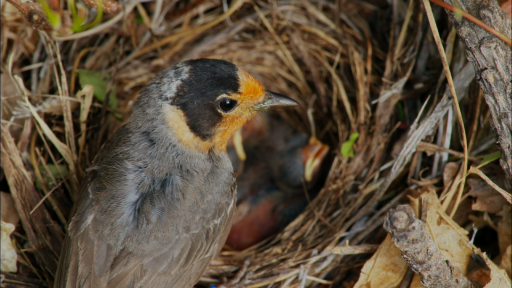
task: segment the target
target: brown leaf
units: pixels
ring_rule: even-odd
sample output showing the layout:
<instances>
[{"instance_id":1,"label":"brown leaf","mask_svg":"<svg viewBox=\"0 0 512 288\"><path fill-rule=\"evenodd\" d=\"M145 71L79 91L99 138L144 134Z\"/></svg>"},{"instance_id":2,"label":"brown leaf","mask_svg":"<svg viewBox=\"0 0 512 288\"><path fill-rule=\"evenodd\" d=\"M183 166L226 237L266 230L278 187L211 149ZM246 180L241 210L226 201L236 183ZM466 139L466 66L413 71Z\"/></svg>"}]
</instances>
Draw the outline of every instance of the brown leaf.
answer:
<instances>
[{"instance_id":1,"label":"brown leaf","mask_svg":"<svg viewBox=\"0 0 512 288\"><path fill-rule=\"evenodd\" d=\"M494 262L489 259L486 254L482 253L480 249L474 248L473 250L484 259L485 262L490 270L490 282L485 285L485 288L492 288L496 287L500 288L511 287L512 283L511 284L511 280L503 269L501 269L494 264Z\"/></svg>"},{"instance_id":2,"label":"brown leaf","mask_svg":"<svg viewBox=\"0 0 512 288\"><path fill-rule=\"evenodd\" d=\"M487 196L482 196L478 197L475 203L473 203L472 208L473 210L486 212L491 213L496 213L502 210L504 205L506 204L506 200L499 194L495 195Z\"/></svg>"},{"instance_id":3,"label":"brown leaf","mask_svg":"<svg viewBox=\"0 0 512 288\"><path fill-rule=\"evenodd\" d=\"M460 227L450 218L445 213L441 207L433 186L425 186L417 191L422 192L421 197L428 198L428 203L427 222L428 232L435 241L436 245L441 249L442 255L465 274L470 257L473 252L468 243L467 231ZM389 235L371 259L366 262L361 272L359 280L355 287L398 287L407 270L408 265L406 261L402 259L400 250L394 244ZM410 287L424 287L420 282L418 275L415 275ZM418 216L419 197L411 200L411 205Z\"/></svg>"},{"instance_id":4,"label":"brown leaf","mask_svg":"<svg viewBox=\"0 0 512 288\"><path fill-rule=\"evenodd\" d=\"M500 212L505 204L508 204L504 197L482 179L476 176L472 176L467 178L467 184L470 189L467 195L477 198L475 202L472 206L472 210L494 213ZM506 178L502 169L495 164L490 164L481 168L481 171L497 185L501 188L505 186L504 182Z\"/></svg>"},{"instance_id":5,"label":"brown leaf","mask_svg":"<svg viewBox=\"0 0 512 288\"><path fill-rule=\"evenodd\" d=\"M507 273L509 277L512 277L512 260L511 262L512 256L512 245L509 245L506 250L502 257L501 264L500 262L499 268L504 269Z\"/></svg>"},{"instance_id":6,"label":"brown leaf","mask_svg":"<svg viewBox=\"0 0 512 288\"><path fill-rule=\"evenodd\" d=\"M12 225L17 225L20 219L14 204L11 194L5 192L1 192L1 197L0 201L1 207L1 220L7 223L14 224Z\"/></svg>"},{"instance_id":7,"label":"brown leaf","mask_svg":"<svg viewBox=\"0 0 512 288\"><path fill-rule=\"evenodd\" d=\"M401 252L394 244L389 234L372 258L366 262L361 272L360 277L354 288L371 287L398 287L401 282L403 277L407 271L408 267L407 263L401 257ZM389 263L393 263L393 265L389 265Z\"/></svg>"},{"instance_id":8,"label":"brown leaf","mask_svg":"<svg viewBox=\"0 0 512 288\"><path fill-rule=\"evenodd\" d=\"M491 278L490 271L484 268L480 268L470 273L466 276L467 278L482 285L485 285L491 281Z\"/></svg>"},{"instance_id":9,"label":"brown leaf","mask_svg":"<svg viewBox=\"0 0 512 288\"><path fill-rule=\"evenodd\" d=\"M443 183L445 187L450 184L450 183L457 174L459 169L459 164L454 162L450 162L446 164L443 173Z\"/></svg>"},{"instance_id":10,"label":"brown leaf","mask_svg":"<svg viewBox=\"0 0 512 288\"><path fill-rule=\"evenodd\" d=\"M511 276L512 257L511 253L512 237L512 206L506 205L503 209L498 215L502 216L502 220L497 224L498 242L499 244L501 261L499 266L506 271L509 276Z\"/></svg>"},{"instance_id":11,"label":"brown leaf","mask_svg":"<svg viewBox=\"0 0 512 288\"><path fill-rule=\"evenodd\" d=\"M495 190L501 194L511 205L512 203L512 197L510 193L506 191L495 183L486 175L479 169L476 167L471 166L467 174L472 174L472 173L477 175L482 179Z\"/></svg>"}]
</instances>

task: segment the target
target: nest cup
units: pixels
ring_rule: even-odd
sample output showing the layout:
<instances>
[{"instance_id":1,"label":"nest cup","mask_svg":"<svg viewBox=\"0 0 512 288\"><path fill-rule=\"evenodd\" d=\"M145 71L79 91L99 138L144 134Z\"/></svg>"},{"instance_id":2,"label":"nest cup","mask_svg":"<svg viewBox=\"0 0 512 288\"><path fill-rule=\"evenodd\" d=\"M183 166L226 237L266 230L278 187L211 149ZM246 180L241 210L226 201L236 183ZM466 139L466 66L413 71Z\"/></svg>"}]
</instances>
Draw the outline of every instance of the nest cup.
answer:
<instances>
[{"instance_id":1,"label":"nest cup","mask_svg":"<svg viewBox=\"0 0 512 288\"><path fill-rule=\"evenodd\" d=\"M267 89L292 97L300 102L300 109L278 111L279 115L297 130L314 136L331 147L329 156L332 163L323 188L302 214L271 240L241 252L225 251L214 260L202 277L201 285L237 285L241 287L284 286L312 286L331 283L339 277L341 256L332 254L330 249L350 239L351 244L363 243L379 224L380 212L364 219L371 229L356 230L354 224L370 209L366 201L381 198L370 194L378 188L371 181L383 163L383 150L390 114L383 114L373 118L371 103L373 87L381 85L380 77L371 77L384 70L385 53L373 44L371 35L389 29L387 22L377 17L376 9L365 1L308 1L251 2L199 1L184 8L172 1L160 7L151 2L127 12L124 20L96 34L83 36L71 41L54 42L48 35L35 33L19 14L10 14L2 29L24 36L4 43L2 50L2 63L7 63L7 73L12 86L22 92L17 100L32 103L25 107L14 101L10 112L21 109L27 117L19 117L17 125L21 128L2 126L2 134L11 133L9 137L2 136L2 158L19 149L28 164L12 163L18 174L7 176L8 180L21 179L15 188L21 191L16 198L31 200L19 203L18 211L25 211L21 218L24 229L32 246L43 248L32 255L28 264L47 284L51 285L72 202L82 177L102 144L121 125L143 85L159 71L182 60L202 57L223 59L234 63L260 80ZM76 102L85 103L84 91L78 69L101 71L112 76L106 80L106 99L93 101L87 112L77 107ZM341 156L341 147L356 131L360 134L353 146L353 157ZM407 37L407 33L415 33L406 29L401 45L411 47L415 37ZM50 180L44 172L55 168L62 177ZM48 98L57 99L56 109L46 110ZM120 100L117 108L110 107L109 96ZM42 63L28 69L22 69L26 63ZM144 9L158 16L144 16L140 9ZM19 39L31 39L35 44L24 42ZM409 57L405 51L397 59ZM136 25L141 17L144 25ZM32 54L19 53L28 49ZM369 130L376 125L375 132Z\"/></svg>"}]
</instances>

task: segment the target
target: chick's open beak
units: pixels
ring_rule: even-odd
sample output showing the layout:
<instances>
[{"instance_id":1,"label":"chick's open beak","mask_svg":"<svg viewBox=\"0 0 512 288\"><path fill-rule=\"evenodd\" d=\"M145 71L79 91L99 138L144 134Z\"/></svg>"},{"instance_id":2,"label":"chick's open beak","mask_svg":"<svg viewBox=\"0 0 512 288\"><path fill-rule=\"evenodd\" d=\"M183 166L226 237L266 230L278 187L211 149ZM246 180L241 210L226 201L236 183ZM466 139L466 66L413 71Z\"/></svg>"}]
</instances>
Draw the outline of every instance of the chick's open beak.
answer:
<instances>
[{"instance_id":1,"label":"chick's open beak","mask_svg":"<svg viewBox=\"0 0 512 288\"><path fill-rule=\"evenodd\" d=\"M272 92L268 91L264 91L266 92L265 97L262 103L256 105L255 108L262 109L268 109L272 107L283 106L295 106L299 105L299 103L292 99L277 93Z\"/></svg>"},{"instance_id":2,"label":"chick's open beak","mask_svg":"<svg viewBox=\"0 0 512 288\"><path fill-rule=\"evenodd\" d=\"M304 157L305 162L304 171L304 177L307 182L311 182L318 172L323 161L329 150L329 146L324 144L314 137L311 137L308 144L302 149L302 153Z\"/></svg>"}]
</instances>

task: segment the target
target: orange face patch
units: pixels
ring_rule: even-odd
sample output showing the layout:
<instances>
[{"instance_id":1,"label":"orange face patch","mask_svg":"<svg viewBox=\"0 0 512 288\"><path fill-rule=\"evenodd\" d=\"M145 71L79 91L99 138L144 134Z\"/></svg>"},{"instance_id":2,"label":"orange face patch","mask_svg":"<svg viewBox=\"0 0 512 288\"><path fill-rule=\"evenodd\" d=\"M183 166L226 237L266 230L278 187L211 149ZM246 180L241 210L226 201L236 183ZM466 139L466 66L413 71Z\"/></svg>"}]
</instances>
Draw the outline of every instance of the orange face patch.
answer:
<instances>
[{"instance_id":1,"label":"orange face patch","mask_svg":"<svg viewBox=\"0 0 512 288\"><path fill-rule=\"evenodd\" d=\"M258 81L255 78L245 71L240 69L238 74L240 81L240 86L241 98L245 99L253 103L253 104L261 102L262 98L265 94L265 90L262 84Z\"/></svg>"},{"instance_id":2,"label":"orange face patch","mask_svg":"<svg viewBox=\"0 0 512 288\"><path fill-rule=\"evenodd\" d=\"M262 84L249 74L247 72L240 69L238 75L240 83L240 94L226 95L220 97L226 97L226 96L238 101L238 105L232 112L224 114L222 120L219 124L213 139L213 146L216 151L225 151L227 143L229 139L235 131L241 128L243 124L254 116L256 112L253 108L256 105L262 102L265 96L265 90Z\"/></svg>"},{"instance_id":3,"label":"orange face patch","mask_svg":"<svg viewBox=\"0 0 512 288\"><path fill-rule=\"evenodd\" d=\"M212 143L209 141L204 141L199 137L191 131L186 121L186 117L182 111L178 109L174 106L165 106L164 111L166 119L168 125L171 129L174 135L180 143L189 148L203 153L207 153L212 147Z\"/></svg>"}]
</instances>

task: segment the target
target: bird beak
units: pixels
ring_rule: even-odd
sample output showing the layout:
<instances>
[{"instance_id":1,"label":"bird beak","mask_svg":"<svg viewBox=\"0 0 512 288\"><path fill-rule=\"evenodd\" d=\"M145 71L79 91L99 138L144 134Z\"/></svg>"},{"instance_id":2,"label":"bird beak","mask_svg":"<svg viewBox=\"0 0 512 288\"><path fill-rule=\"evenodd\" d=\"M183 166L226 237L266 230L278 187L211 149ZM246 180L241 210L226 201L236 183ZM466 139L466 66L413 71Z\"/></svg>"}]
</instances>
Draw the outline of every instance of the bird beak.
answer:
<instances>
[{"instance_id":1,"label":"bird beak","mask_svg":"<svg viewBox=\"0 0 512 288\"><path fill-rule=\"evenodd\" d=\"M305 179L307 182L311 182L315 177L326 155L329 150L329 146L322 143L318 140L316 138L312 137L309 142L302 150L303 155L305 159L304 163Z\"/></svg>"},{"instance_id":2,"label":"bird beak","mask_svg":"<svg viewBox=\"0 0 512 288\"><path fill-rule=\"evenodd\" d=\"M255 108L260 109L268 109L272 107L287 106L297 106L300 104L299 103L292 99L277 93L266 91L265 97L262 103L255 105L254 109Z\"/></svg>"}]
</instances>

